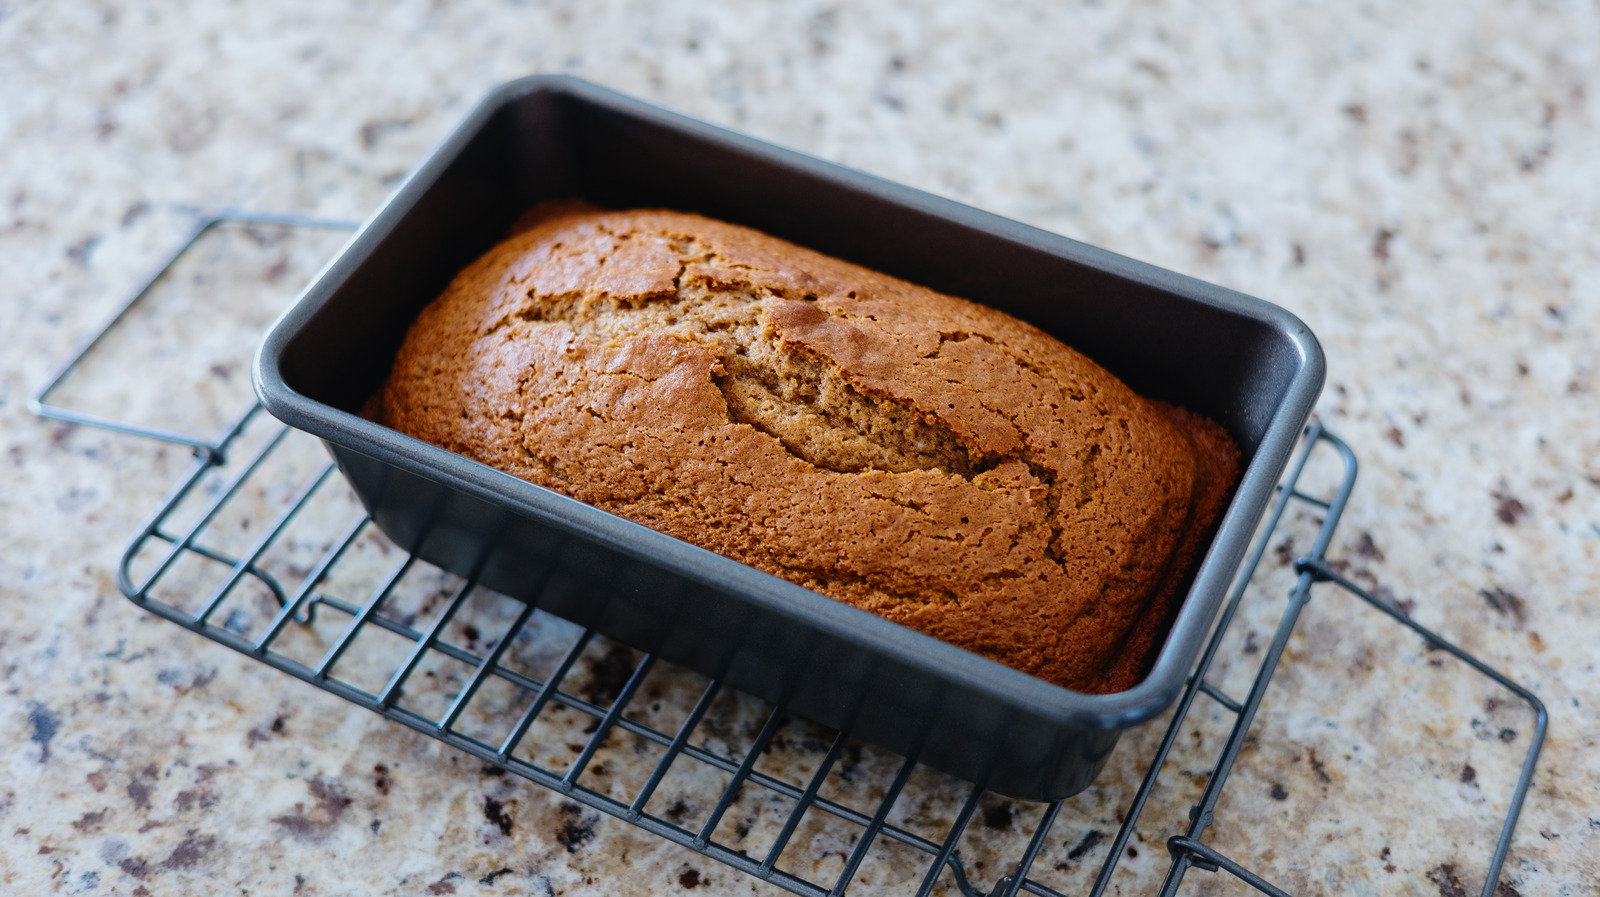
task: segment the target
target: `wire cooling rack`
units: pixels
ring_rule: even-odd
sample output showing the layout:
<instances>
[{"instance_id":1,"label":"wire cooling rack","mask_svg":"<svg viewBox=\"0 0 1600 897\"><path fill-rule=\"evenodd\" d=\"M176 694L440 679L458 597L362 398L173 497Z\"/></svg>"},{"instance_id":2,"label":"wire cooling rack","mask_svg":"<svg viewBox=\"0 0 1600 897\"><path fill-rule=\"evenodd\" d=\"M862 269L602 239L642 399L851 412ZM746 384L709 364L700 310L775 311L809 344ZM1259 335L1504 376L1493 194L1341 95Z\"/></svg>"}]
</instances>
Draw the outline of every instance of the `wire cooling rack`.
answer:
<instances>
[{"instance_id":1,"label":"wire cooling rack","mask_svg":"<svg viewBox=\"0 0 1600 897\"><path fill-rule=\"evenodd\" d=\"M35 414L189 446L196 459L134 536L117 571L118 586L135 604L160 617L571 799L572 810L595 809L799 895L844 895L889 850L918 871L903 877L905 893L1060 897L1063 886L1038 864L1064 803L1035 806L1036 822L1016 858L979 874L970 856L974 817L994 812L984 789L930 772L911 757L892 757L763 702L579 627L432 567L382 538L313 439L273 420L253 403L214 439L73 410L51 398L182 257L215 228L231 225L337 229L352 225L300 216L233 212L204 219L176 252L32 399ZM1343 590L1526 703L1536 724L1486 870L1482 895L1493 896L1548 725L1546 709L1532 693L1414 620L1396 603L1353 582L1327 554L1356 482L1357 459L1345 443L1314 421L1307 430L1225 603L1212 635L1110 840L1095 830L1066 854L1075 860L1104 846L1105 854L1088 894L1105 894L1137 835L1138 823L1199 697L1232 720L1182 831L1165 842L1171 861L1158 893L1172 896L1192 870L1226 874L1264 894L1287 894L1203 840L1297 622L1319 585ZM1255 668L1243 697L1225 691L1213 669L1269 548L1296 516L1313 521L1311 549L1293 562L1294 581L1268 644L1245 649ZM864 800L831 786L863 763L863 751L875 757L888 782ZM949 808L934 831L895 810L917 790L942 794ZM1308 464L1320 457L1334 472L1320 490L1301 486ZM569 849L589 836L587 828L570 826L557 837Z\"/></svg>"}]
</instances>

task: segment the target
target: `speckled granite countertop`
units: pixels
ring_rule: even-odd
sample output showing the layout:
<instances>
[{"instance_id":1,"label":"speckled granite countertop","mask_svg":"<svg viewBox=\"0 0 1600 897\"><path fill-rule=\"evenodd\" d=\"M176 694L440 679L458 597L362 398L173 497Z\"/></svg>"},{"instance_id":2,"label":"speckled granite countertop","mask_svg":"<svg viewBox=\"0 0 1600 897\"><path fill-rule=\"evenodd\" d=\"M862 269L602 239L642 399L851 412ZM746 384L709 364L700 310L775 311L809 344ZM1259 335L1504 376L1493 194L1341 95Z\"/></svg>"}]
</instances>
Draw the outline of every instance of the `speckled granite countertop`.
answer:
<instances>
[{"instance_id":1,"label":"speckled granite countertop","mask_svg":"<svg viewBox=\"0 0 1600 897\"><path fill-rule=\"evenodd\" d=\"M1585 3L1516 6L1438 1L1384 6L1125 4L795 4L681 3L171 5L0 3L0 608L0 893L492 894L778 893L776 889L569 803L142 613L119 596L111 574L122 544L188 461L186 451L29 417L24 399L206 209L232 205L361 218L491 84L533 71L568 71L779 142L1284 304L1324 341L1331 372L1319 413L1357 449L1364 470L1335 551L1354 576L1536 691L1552 710L1551 735L1502 879L1501 894L1586 894L1600 889L1600 689L1600 98L1600 9ZM1492 690L1440 671L1425 647L1339 596L1310 607L1225 797L1211 842L1299 894L1475 894L1531 719ZM1069 890L1089 876L1159 733L1149 728L1124 739L1102 780L1065 807L1039 867ZM1202 787L1203 752L1183 746L1173 760L1114 891L1149 893L1166 863L1161 843ZM1032 830L1038 809L987 799L964 853L986 888ZM912 828L947 818L960 794L934 784L895 817ZM843 795L870 799L893 765L870 750L853 759ZM852 893L909 893L916 871L889 861L869 867ZM1264 589L1279 589L1296 545L1279 544ZM218 363L201 376L237 388L243 367ZM1194 893L1231 892L1211 875L1193 874ZM160 345L193 356L198 344L174 335ZM841 849L813 832L817 856Z\"/></svg>"}]
</instances>

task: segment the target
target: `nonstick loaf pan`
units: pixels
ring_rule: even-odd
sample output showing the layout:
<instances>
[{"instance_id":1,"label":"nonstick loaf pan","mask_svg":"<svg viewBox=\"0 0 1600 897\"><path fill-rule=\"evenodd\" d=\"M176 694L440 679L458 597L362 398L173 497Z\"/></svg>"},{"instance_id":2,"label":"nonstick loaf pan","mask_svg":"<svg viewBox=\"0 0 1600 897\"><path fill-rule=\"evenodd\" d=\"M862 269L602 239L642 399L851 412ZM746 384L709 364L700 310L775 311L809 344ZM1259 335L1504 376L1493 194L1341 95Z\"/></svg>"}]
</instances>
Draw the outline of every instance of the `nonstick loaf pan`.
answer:
<instances>
[{"instance_id":1,"label":"nonstick loaf pan","mask_svg":"<svg viewBox=\"0 0 1600 897\"><path fill-rule=\"evenodd\" d=\"M322 439L378 525L393 541L434 564L793 710L1009 796L1028 799L1062 798L1086 787L1106 761L1121 731L1160 714L1178 693L1324 380L1324 360L1313 334L1295 317L1271 304L697 121L572 78L538 76L494 90L400 186L266 336L253 369L257 391L271 414ZM665 207L726 219L943 292L984 302L1049 331L1105 366L1140 393L1190 408L1224 424L1241 446L1246 471L1151 670L1141 685L1115 695L1085 695L1059 687L366 420L357 411L384 381L409 323L457 272L502 238L519 215L541 199L579 197L610 208Z\"/></svg>"}]
</instances>

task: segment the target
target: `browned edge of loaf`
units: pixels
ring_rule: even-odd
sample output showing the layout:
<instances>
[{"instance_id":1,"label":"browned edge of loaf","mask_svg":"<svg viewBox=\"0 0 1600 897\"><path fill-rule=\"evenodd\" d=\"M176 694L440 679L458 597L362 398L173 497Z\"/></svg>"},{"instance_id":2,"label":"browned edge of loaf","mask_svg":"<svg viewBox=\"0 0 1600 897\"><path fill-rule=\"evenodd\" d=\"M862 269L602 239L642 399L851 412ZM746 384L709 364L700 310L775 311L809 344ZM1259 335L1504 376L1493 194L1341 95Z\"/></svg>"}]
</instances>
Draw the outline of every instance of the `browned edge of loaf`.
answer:
<instances>
[{"instance_id":1,"label":"browned edge of loaf","mask_svg":"<svg viewBox=\"0 0 1600 897\"><path fill-rule=\"evenodd\" d=\"M1184 433L1194 447L1199 465L1186 531L1171 561L1171 571L1130 632L1116 660L1108 666L1103 683L1105 694L1123 691L1139 683L1154 663L1195 573L1230 501L1239 478L1240 453L1236 443L1219 424L1186 409L1163 402L1152 403Z\"/></svg>"},{"instance_id":2,"label":"browned edge of loaf","mask_svg":"<svg viewBox=\"0 0 1600 897\"><path fill-rule=\"evenodd\" d=\"M603 212L583 202L538 205L518 220L510 237L466 269L412 324L385 387L363 409L364 416L1077 691L1115 693L1139 683L1154 659L1238 479L1239 449L1219 424L1177 407L1140 398L1114 377L1048 334L998 311L938 293L724 222L666 211ZM1097 444L1067 444L1083 425L1088 406L1103 412ZM919 358L903 344L920 340L934 349ZM1121 467L1153 460L1135 479ZM751 351L736 349L725 332L739 334ZM725 471L747 469L751 485ZM927 392L943 376L945 393Z\"/></svg>"}]
</instances>

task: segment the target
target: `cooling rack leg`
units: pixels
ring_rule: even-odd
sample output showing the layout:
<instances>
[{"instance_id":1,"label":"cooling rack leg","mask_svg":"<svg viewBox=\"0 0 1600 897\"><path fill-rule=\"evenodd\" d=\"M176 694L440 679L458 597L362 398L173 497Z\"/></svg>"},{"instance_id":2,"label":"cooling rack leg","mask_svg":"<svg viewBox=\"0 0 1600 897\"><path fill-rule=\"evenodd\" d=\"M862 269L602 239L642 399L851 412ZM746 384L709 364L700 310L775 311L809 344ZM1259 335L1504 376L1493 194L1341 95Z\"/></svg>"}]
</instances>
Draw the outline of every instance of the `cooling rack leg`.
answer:
<instances>
[{"instance_id":1,"label":"cooling rack leg","mask_svg":"<svg viewBox=\"0 0 1600 897\"><path fill-rule=\"evenodd\" d=\"M1026 849L1023 857L1014 874L1003 877L992 892L998 897L1016 897L1026 879L1027 874L1037 857L1045 842L1046 837L1053 825L1062 805L1062 801L1055 801L1049 805Z\"/></svg>"},{"instance_id":2,"label":"cooling rack leg","mask_svg":"<svg viewBox=\"0 0 1600 897\"><path fill-rule=\"evenodd\" d=\"M928 897L946 864L954 857L956 844L979 805L984 789L981 785L976 785L972 788L938 854L925 875L915 897ZM958 886L967 891L963 875L958 880Z\"/></svg>"},{"instance_id":3,"label":"cooling rack leg","mask_svg":"<svg viewBox=\"0 0 1600 897\"><path fill-rule=\"evenodd\" d=\"M1213 871L1221 870L1229 873L1259 891L1274 897L1293 897L1289 893L1275 886L1235 861L1195 839L1182 836L1176 836L1168 840L1168 848L1174 859L1174 871L1191 865ZM1161 893L1165 895L1176 891L1176 882L1170 891L1164 886Z\"/></svg>"},{"instance_id":4,"label":"cooling rack leg","mask_svg":"<svg viewBox=\"0 0 1600 897\"><path fill-rule=\"evenodd\" d=\"M1197 838L1213 823L1213 811L1229 776L1300 615L1309 600L1310 590L1316 579L1308 573L1303 573L1291 597L1248 696L1243 703L1220 758L1197 805L1191 811L1191 821L1184 836L1168 841L1174 860L1159 892L1162 897L1174 896L1188 869L1198 864L1197 856L1211 867L1229 867L1212 856L1215 852L1206 847L1204 851L1195 850L1191 845L1205 847ZM1228 860L1230 872L1267 893L1284 897L1289 895Z\"/></svg>"},{"instance_id":5,"label":"cooling rack leg","mask_svg":"<svg viewBox=\"0 0 1600 897\"><path fill-rule=\"evenodd\" d=\"M1375 596L1331 568L1325 559L1308 557L1297 561L1296 568L1320 581L1330 582L1361 599L1393 620L1417 633L1432 647L1444 650L1482 675L1489 678L1527 703L1535 714L1535 729L1492 856L1481 893L1482 897L1493 897L1498 886L1502 869L1525 798L1530 788L1533 775L1548 729L1548 713L1543 703L1530 691L1469 653L1416 622L1394 605Z\"/></svg>"},{"instance_id":6,"label":"cooling rack leg","mask_svg":"<svg viewBox=\"0 0 1600 897\"><path fill-rule=\"evenodd\" d=\"M1100 897L1106 892L1123 853L1159 777L1160 771L1176 741L1195 698L1206 686L1205 678L1246 592L1292 497L1301 497L1295 488L1314 450L1321 444L1324 431L1320 422L1313 422L1307 429L1299 451L1291 463L1268 512L1260 533L1248 554L1194 672L1179 699L1172 718L1113 839L1089 896ZM1228 708L1237 714L1242 708L1235 703ZM1353 470L1347 477L1353 483Z\"/></svg>"},{"instance_id":7,"label":"cooling rack leg","mask_svg":"<svg viewBox=\"0 0 1600 897\"><path fill-rule=\"evenodd\" d=\"M1201 861L1212 867L1228 868L1208 848L1202 853L1186 848L1187 843L1200 844L1199 837L1213 821L1213 812L1299 617L1309 599L1316 578L1310 573L1302 571L1247 697L1243 702L1223 751L1198 803L1191 811L1191 821L1184 835L1173 847L1175 858L1160 892L1165 897L1175 894L1187 869ZM1330 434L1317 422L1308 427L1307 440L1311 448L1322 442L1334 448L1343 466L1343 472L1332 500L1324 501L1301 493L1296 489L1301 468L1281 488L1285 496L1308 502L1326 512L1311 549L1311 556L1320 558L1325 555L1354 489L1358 468L1354 455L1343 442ZM1240 878L1268 893L1284 893L1249 872L1250 878ZM1203 679L1204 670L1196 678Z\"/></svg>"},{"instance_id":8,"label":"cooling rack leg","mask_svg":"<svg viewBox=\"0 0 1600 897\"><path fill-rule=\"evenodd\" d=\"M81 343L71 356L27 402L30 412L38 416L191 447L199 451L213 450L236 434L236 430L230 430L219 437L212 439L114 419L50 403L50 396L79 366L83 361L154 289L159 281L207 234L215 228L229 222L272 224L301 228L354 231L359 225L355 222L326 219L292 213L260 212L226 210L198 220L179 246L117 309L108 320Z\"/></svg>"}]
</instances>

